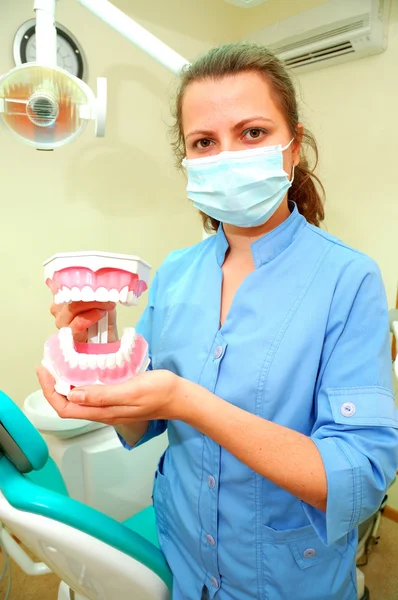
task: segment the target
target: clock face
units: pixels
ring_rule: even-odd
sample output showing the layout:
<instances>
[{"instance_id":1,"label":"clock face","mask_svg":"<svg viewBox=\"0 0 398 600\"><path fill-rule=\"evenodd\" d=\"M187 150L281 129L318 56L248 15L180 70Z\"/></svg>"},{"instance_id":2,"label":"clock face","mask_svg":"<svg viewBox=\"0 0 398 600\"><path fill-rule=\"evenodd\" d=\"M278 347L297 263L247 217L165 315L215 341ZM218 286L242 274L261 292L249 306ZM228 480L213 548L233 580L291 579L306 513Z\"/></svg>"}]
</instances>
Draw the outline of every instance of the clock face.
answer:
<instances>
[{"instance_id":1,"label":"clock face","mask_svg":"<svg viewBox=\"0 0 398 600\"><path fill-rule=\"evenodd\" d=\"M70 32L63 27L57 24L57 65L66 70L76 77L83 79L85 75L85 66L83 53L79 45ZM36 41L35 20L30 20L21 27L18 32L14 42L14 55L17 65L36 61Z\"/></svg>"}]
</instances>

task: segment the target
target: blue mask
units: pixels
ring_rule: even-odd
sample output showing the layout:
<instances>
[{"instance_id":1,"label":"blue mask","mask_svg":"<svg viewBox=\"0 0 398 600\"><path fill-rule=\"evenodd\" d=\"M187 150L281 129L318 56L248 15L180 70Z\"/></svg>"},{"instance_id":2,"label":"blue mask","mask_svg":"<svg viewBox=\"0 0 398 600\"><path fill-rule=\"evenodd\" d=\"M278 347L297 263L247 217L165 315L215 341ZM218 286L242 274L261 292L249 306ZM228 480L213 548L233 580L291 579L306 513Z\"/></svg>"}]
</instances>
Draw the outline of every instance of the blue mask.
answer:
<instances>
[{"instance_id":1,"label":"blue mask","mask_svg":"<svg viewBox=\"0 0 398 600\"><path fill-rule=\"evenodd\" d=\"M193 159L184 158L182 164L187 171L188 179L187 191L189 199L193 201L195 207L207 215L221 222L245 228L258 226L264 224L276 211L281 204L293 182L293 173L291 181L283 168L283 153L292 143L293 139L284 147L277 145L239 151L225 151L217 155Z\"/></svg>"}]
</instances>

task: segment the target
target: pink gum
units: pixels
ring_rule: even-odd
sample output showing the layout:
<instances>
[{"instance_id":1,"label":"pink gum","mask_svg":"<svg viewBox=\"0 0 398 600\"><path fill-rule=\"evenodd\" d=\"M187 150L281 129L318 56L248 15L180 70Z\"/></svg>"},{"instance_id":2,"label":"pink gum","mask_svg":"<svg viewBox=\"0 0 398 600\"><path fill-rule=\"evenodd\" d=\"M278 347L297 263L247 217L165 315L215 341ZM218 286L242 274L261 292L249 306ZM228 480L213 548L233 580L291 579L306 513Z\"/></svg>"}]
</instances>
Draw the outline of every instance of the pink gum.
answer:
<instances>
[{"instance_id":1,"label":"pink gum","mask_svg":"<svg viewBox=\"0 0 398 600\"><path fill-rule=\"evenodd\" d=\"M96 355L101 355L106 354L115 353L119 350L121 341L114 342L105 344L92 343L74 342L74 345L77 352L81 354Z\"/></svg>"},{"instance_id":2,"label":"pink gum","mask_svg":"<svg viewBox=\"0 0 398 600\"><path fill-rule=\"evenodd\" d=\"M90 385L98 381L106 385L122 383L135 376L139 370L146 355L148 346L143 336L137 335L134 347L130 356L130 361L125 361L122 367L116 366L111 369L89 369L71 368L64 358L60 346L58 338L58 334L53 334L45 344L48 352L47 360L49 360L60 378L61 378L72 386Z\"/></svg>"},{"instance_id":3,"label":"pink gum","mask_svg":"<svg viewBox=\"0 0 398 600\"><path fill-rule=\"evenodd\" d=\"M85 286L89 286L95 291L102 286L108 290L115 289L120 292L127 286L138 298L147 288L147 284L143 281L138 279L138 275L120 270L107 268L94 272L89 269L81 267L70 267L54 273L53 279L47 279L46 283L54 296L64 286L70 289L76 287L82 290Z\"/></svg>"}]
</instances>

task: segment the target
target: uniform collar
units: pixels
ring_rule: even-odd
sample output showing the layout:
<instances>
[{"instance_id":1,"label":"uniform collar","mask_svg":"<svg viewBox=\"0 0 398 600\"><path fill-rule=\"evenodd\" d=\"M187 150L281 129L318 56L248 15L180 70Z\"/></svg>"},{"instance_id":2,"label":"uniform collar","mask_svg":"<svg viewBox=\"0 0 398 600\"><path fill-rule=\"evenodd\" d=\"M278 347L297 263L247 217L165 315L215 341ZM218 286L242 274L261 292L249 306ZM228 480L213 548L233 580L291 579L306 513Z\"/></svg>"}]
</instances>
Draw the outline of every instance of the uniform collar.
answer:
<instances>
[{"instance_id":1,"label":"uniform collar","mask_svg":"<svg viewBox=\"0 0 398 600\"><path fill-rule=\"evenodd\" d=\"M295 203L289 201L290 215L283 223L251 244L251 249L255 267L257 268L271 261L284 251L294 240L306 224L306 220L299 212ZM226 253L229 247L222 225L220 225L216 235L216 251L217 261L220 267L224 262Z\"/></svg>"}]
</instances>

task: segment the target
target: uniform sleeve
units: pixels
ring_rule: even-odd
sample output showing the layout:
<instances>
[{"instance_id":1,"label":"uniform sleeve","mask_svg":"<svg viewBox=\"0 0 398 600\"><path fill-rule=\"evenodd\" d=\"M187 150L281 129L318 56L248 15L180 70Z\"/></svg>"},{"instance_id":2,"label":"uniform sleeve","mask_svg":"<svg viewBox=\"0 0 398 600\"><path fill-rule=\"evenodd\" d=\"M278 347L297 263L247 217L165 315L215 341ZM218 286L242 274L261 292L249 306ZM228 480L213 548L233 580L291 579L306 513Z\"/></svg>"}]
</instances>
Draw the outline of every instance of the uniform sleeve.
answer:
<instances>
[{"instance_id":1,"label":"uniform sleeve","mask_svg":"<svg viewBox=\"0 0 398 600\"><path fill-rule=\"evenodd\" d=\"M366 257L360 257L350 264L340 278L332 301L319 374L316 397L316 421L311 437L320 452L326 473L328 490L326 514L303 502L303 508L322 541L328 545L341 538L377 511L389 486L395 477L398 464L398 422L392 387L392 376L387 305L384 288L379 270L375 263Z\"/></svg>"},{"instance_id":2,"label":"uniform sleeve","mask_svg":"<svg viewBox=\"0 0 398 600\"><path fill-rule=\"evenodd\" d=\"M136 326L136 332L146 339L149 347L149 357L151 361L148 370L152 370L152 356L151 352L152 344L152 332L153 312L155 308L156 297L158 282L158 276L156 273L149 290L149 298L147 306ZM143 437L133 446L131 446L118 434L117 434L122 444L126 449L131 450L160 435L166 431L167 427L166 421L160 420L149 421L149 426L147 431Z\"/></svg>"}]
</instances>

